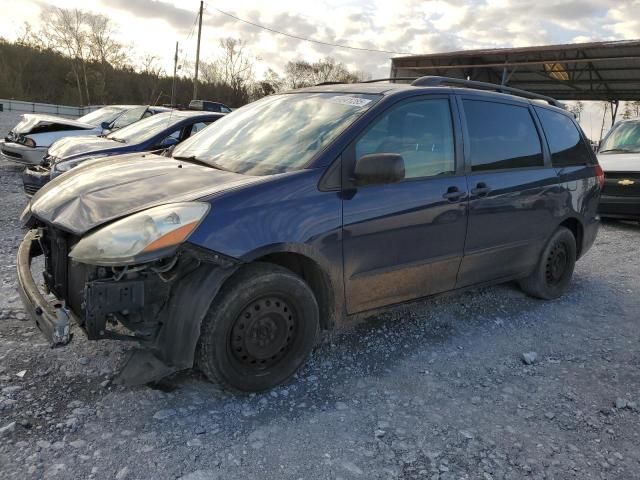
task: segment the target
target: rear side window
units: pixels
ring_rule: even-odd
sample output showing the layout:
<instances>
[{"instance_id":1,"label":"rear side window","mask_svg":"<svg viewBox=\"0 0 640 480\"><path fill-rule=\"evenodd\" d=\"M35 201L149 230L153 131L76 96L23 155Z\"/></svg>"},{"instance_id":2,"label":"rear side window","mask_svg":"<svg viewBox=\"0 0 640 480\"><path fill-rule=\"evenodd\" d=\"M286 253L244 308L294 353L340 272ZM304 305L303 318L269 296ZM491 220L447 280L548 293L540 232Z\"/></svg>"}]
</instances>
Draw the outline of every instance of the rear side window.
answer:
<instances>
[{"instance_id":1,"label":"rear side window","mask_svg":"<svg viewBox=\"0 0 640 480\"><path fill-rule=\"evenodd\" d=\"M474 100L463 100L464 108L469 136L472 171L477 171L511 169L544 166L544 161L540 139L528 108L514 105Z\"/></svg>"},{"instance_id":2,"label":"rear side window","mask_svg":"<svg viewBox=\"0 0 640 480\"><path fill-rule=\"evenodd\" d=\"M565 115L542 108L535 107L537 113L539 117L546 137L548 142L552 157L552 163L554 167L561 167L583 165L592 163L592 157L589 148L585 143L578 129L572 120Z\"/></svg>"}]
</instances>

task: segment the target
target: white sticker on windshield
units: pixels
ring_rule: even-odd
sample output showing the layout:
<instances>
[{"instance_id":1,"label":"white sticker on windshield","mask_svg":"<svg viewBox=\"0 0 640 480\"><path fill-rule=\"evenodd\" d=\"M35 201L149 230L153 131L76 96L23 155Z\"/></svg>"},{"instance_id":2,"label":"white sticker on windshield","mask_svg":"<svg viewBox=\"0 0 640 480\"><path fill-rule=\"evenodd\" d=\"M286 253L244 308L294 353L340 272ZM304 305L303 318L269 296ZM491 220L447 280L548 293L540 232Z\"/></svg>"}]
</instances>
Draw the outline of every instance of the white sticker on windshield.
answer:
<instances>
[{"instance_id":1,"label":"white sticker on windshield","mask_svg":"<svg viewBox=\"0 0 640 480\"><path fill-rule=\"evenodd\" d=\"M341 104L354 106L358 107L362 107L366 105L372 101L369 99L362 98L342 95L338 95L330 98L329 100L334 103L337 103Z\"/></svg>"}]
</instances>

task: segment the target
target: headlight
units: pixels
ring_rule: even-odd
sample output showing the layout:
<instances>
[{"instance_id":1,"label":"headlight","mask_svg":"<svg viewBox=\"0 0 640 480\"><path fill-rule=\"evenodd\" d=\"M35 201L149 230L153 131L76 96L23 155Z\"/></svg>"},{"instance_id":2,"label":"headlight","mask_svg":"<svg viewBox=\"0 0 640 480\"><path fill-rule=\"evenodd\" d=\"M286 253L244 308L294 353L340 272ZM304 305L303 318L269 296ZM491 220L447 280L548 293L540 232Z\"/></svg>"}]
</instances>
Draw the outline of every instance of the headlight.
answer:
<instances>
[{"instance_id":1,"label":"headlight","mask_svg":"<svg viewBox=\"0 0 640 480\"><path fill-rule=\"evenodd\" d=\"M193 232L209 210L209 204L198 202L184 202L158 206L132 215L117 221L83 238L74 246L69 255L73 260L91 265L118 266L146 262L169 255Z\"/></svg>"},{"instance_id":2,"label":"headlight","mask_svg":"<svg viewBox=\"0 0 640 480\"><path fill-rule=\"evenodd\" d=\"M33 139L28 137L24 137L21 143L26 146L29 147L33 148L36 147L36 143Z\"/></svg>"},{"instance_id":3,"label":"headlight","mask_svg":"<svg viewBox=\"0 0 640 480\"><path fill-rule=\"evenodd\" d=\"M54 178L63 173L68 171L82 163L94 160L100 159L108 155L95 155L97 156L86 157L54 163L52 166L51 174L51 178Z\"/></svg>"},{"instance_id":4,"label":"headlight","mask_svg":"<svg viewBox=\"0 0 640 480\"><path fill-rule=\"evenodd\" d=\"M54 163L52 167L52 171L58 173L62 173L67 171L73 168L79 164L82 160L69 160L71 161L66 161L55 163Z\"/></svg>"}]
</instances>

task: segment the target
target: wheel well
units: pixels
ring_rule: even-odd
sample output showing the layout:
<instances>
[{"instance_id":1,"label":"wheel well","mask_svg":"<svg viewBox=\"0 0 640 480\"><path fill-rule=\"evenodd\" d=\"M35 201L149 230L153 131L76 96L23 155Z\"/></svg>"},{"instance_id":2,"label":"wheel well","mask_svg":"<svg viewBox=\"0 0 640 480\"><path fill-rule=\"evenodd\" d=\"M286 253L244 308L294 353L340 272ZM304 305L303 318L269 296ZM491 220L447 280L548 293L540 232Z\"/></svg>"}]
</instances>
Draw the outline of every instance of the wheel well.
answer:
<instances>
[{"instance_id":1,"label":"wheel well","mask_svg":"<svg viewBox=\"0 0 640 480\"><path fill-rule=\"evenodd\" d=\"M315 261L303 255L289 252L280 252L266 255L254 260L259 262L276 264L291 271L302 278L306 282L313 292L319 307L320 321L320 325L321 329L326 330L331 329L335 323L335 300L331 282L328 276Z\"/></svg>"},{"instance_id":2,"label":"wheel well","mask_svg":"<svg viewBox=\"0 0 640 480\"><path fill-rule=\"evenodd\" d=\"M575 218L568 218L561 223L560 226L563 226L569 229L573 234L576 241L576 252L578 258L581 256L582 250L583 228L580 222Z\"/></svg>"}]
</instances>

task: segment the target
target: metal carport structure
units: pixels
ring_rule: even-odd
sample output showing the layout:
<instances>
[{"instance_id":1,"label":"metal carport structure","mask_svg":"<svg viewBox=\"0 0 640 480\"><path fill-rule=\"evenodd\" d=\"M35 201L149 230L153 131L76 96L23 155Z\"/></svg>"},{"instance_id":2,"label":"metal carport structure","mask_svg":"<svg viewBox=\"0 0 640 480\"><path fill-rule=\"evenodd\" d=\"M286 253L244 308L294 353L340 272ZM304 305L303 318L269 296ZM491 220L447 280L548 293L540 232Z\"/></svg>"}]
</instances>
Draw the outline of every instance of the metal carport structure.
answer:
<instances>
[{"instance_id":1,"label":"metal carport structure","mask_svg":"<svg viewBox=\"0 0 640 480\"><path fill-rule=\"evenodd\" d=\"M617 113L618 102L640 100L640 40L630 40L513 48L484 49L398 57L392 58L391 77L402 77L432 75L452 77L501 84L549 96L561 100L607 101L612 103L612 121Z\"/></svg>"}]
</instances>

